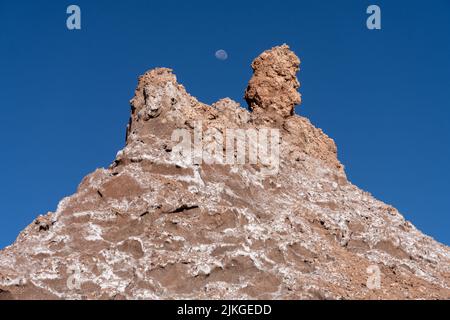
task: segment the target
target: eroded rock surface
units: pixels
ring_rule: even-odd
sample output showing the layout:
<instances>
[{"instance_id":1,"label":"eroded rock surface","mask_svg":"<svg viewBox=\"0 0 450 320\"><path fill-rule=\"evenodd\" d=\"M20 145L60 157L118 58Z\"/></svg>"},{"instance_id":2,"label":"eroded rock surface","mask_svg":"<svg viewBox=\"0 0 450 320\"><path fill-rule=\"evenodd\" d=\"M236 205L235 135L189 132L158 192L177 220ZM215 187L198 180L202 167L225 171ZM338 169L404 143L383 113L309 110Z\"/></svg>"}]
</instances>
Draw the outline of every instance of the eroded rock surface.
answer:
<instances>
[{"instance_id":1,"label":"eroded rock surface","mask_svg":"<svg viewBox=\"0 0 450 320\"><path fill-rule=\"evenodd\" d=\"M296 74L299 69L300 61L298 57L291 51L287 45L283 45L268 50L263 53L253 61L252 66L254 73L248 85L245 95L246 100L254 114L255 119L262 118L268 123L276 123L294 114L294 107L302 102L300 94L297 90L300 86Z\"/></svg>"},{"instance_id":2,"label":"eroded rock surface","mask_svg":"<svg viewBox=\"0 0 450 320\"><path fill-rule=\"evenodd\" d=\"M40 216L20 233L15 243L0 252L0 299L159 299L178 298L235 299L383 299L450 298L450 249L421 233L394 208L379 201L349 182L338 159L335 142L304 118L293 114L294 106L300 102L299 83L296 77L300 61L288 46L284 45L265 52L252 63L254 74L245 93L251 113L227 97L209 106L189 95L169 68L154 69L141 76L133 99L125 146L109 168L97 170L83 179L75 194L62 200L55 212ZM281 137L279 170L274 174L267 175L263 164L181 163L173 157L177 143L172 140L173 131L181 129L191 132L214 129L222 133L231 128L262 130L268 127L279 128ZM378 269L380 274L380 287L370 278Z\"/></svg>"}]
</instances>

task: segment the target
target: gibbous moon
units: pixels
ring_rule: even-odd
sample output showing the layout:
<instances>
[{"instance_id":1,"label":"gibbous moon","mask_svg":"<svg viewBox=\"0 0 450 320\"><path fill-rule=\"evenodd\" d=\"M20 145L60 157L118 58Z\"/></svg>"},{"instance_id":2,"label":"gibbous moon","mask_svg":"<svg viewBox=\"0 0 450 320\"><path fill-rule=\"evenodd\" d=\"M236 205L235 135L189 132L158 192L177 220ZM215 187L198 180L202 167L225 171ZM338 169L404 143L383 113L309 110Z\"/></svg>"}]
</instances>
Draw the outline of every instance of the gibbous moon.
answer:
<instances>
[{"instance_id":1,"label":"gibbous moon","mask_svg":"<svg viewBox=\"0 0 450 320\"><path fill-rule=\"evenodd\" d=\"M227 59L228 57L228 55L226 51L222 49L215 51L215 57L220 60L222 60L222 61Z\"/></svg>"}]
</instances>

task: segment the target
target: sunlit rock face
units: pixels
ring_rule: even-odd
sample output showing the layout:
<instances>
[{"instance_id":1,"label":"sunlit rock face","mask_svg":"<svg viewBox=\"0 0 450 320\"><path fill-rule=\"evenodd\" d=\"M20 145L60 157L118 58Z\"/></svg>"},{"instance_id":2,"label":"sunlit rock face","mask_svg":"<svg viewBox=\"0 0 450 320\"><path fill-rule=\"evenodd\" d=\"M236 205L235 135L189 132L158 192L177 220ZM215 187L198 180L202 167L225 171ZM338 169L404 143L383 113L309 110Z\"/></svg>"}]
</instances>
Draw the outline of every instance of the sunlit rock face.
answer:
<instances>
[{"instance_id":1,"label":"sunlit rock face","mask_svg":"<svg viewBox=\"0 0 450 320\"><path fill-rule=\"evenodd\" d=\"M298 57L291 51L287 45L283 45L264 52L252 62L252 68L254 73L249 83L245 93L245 98L254 114L254 118L261 118L270 123L282 120L293 115L295 105L300 104L301 100L300 94L297 90L301 84L297 79L296 74L299 69L300 61Z\"/></svg>"},{"instance_id":2,"label":"sunlit rock face","mask_svg":"<svg viewBox=\"0 0 450 320\"><path fill-rule=\"evenodd\" d=\"M197 298L216 299L383 299L450 298L450 249L421 233L394 208L379 201L350 183L338 158L334 141L304 118L293 113L295 105L300 104L299 83L296 76L300 61L286 44L263 52L252 64L254 72L245 93L250 112L228 97L208 106L189 95L169 68L152 69L140 77L131 106L131 116L126 132L126 144L108 168L98 169L83 179L75 194L62 200L55 211L39 217L20 233L15 243L0 252L0 299L159 299ZM203 143L200 154L214 143L225 149L231 130L255 133L243 148L247 154L262 142L256 138L268 130L277 130L276 171L266 170L272 164L261 161L228 162L217 153L211 163L194 159L180 159L178 132ZM195 147L184 157L195 157Z\"/></svg>"}]
</instances>

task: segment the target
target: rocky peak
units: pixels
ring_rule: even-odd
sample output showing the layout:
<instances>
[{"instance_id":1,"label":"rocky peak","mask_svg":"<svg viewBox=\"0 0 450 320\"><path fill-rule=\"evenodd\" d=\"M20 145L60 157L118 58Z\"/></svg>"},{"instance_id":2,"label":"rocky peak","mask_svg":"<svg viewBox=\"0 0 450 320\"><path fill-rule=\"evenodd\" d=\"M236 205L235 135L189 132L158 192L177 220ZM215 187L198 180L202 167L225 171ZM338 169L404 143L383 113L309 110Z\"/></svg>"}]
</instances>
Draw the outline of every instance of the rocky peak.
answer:
<instances>
[{"instance_id":1,"label":"rocky peak","mask_svg":"<svg viewBox=\"0 0 450 320\"><path fill-rule=\"evenodd\" d=\"M245 93L245 98L250 108L253 112L255 118L260 119L267 123L277 123L294 114L294 106L301 103L301 97L297 90L300 85L295 74L299 71L300 60L290 49L288 45L281 45L273 48L264 52L253 61L252 66L254 73L249 83Z\"/></svg>"},{"instance_id":2,"label":"rocky peak","mask_svg":"<svg viewBox=\"0 0 450 320\"><path fill-rule=\"evenodd\" d=\"M228 97L208 106L187 93L170 69L159 67L140 76L131 107L131 114L127 130L126 144L109 168L100 168L83 179L76 193L62 200L55 211L39 217L20 233L14 244L0 251L0 298L11 299L196 299L200 298L217 299L376 299L450 298L450 250L418 230L394 208L378 200L349 182L339 161L335 142L304 117L293 114L294 106L300 102L296 75L300 61L285 44L264 52L253 63L254 74L244 95L250 106L250 112ZM277 157L277 170L269 170L271 164L249 156L249 150L258 150L268 130L274 130L275 144L279 152L268 155ZM227 148L230 134L244 133L246 143L243 147L245 157L239 159L239 150L232 149L229 163L219 153ZM185 161L205 154L214 154L213 161ZM181 137L187 137L182 143L190 152L179 150ZM196 141L201 144L200 150L196 150Z\"/></svg>"}]
</instances>

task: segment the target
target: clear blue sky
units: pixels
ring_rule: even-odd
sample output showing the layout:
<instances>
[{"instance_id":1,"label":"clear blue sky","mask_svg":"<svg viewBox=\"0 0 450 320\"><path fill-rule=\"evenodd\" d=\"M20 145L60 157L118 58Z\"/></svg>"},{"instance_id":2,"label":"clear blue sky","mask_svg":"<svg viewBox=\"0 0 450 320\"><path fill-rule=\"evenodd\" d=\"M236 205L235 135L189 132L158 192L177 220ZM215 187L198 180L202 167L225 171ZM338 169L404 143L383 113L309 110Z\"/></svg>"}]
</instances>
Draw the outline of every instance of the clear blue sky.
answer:
<instances>
[{"instance_id":1,"label":"clear blue sky","mask_svg":"<svg viewBox=\"0 0 450 320\"><path fill-rule=\"evenodd\" d=\"M12 243L19 232L39 214L54 210L60 199L73 193L83 177L98 167L108 166L124 143L125 129L129 114L129 100L133 94L138 75L155 66L166 66L174 69L179 79L194 96L208 104L228 95L241 103L246 84L251 74L250 63L260 52L275 45L288 43L302 59L300 78L303 103L296 112L307 117L336 141L341 159L352 182L398 209L421 230L444 243L450 244L450 151L450 0L418 1L253 1L83 1L24 1L1 0L0 5L0 132L2 139L0 162L1 174L0 197L0 247ZM71 4L80 5L82 12L82 31L69 31L66 27L66 7ZM380 5L382 12L382 31L369 31L366 27L366 7L371 4ZM225 48L229 57L224 62L215 58L214 51Z\"/></svg>"}]
</instances>

